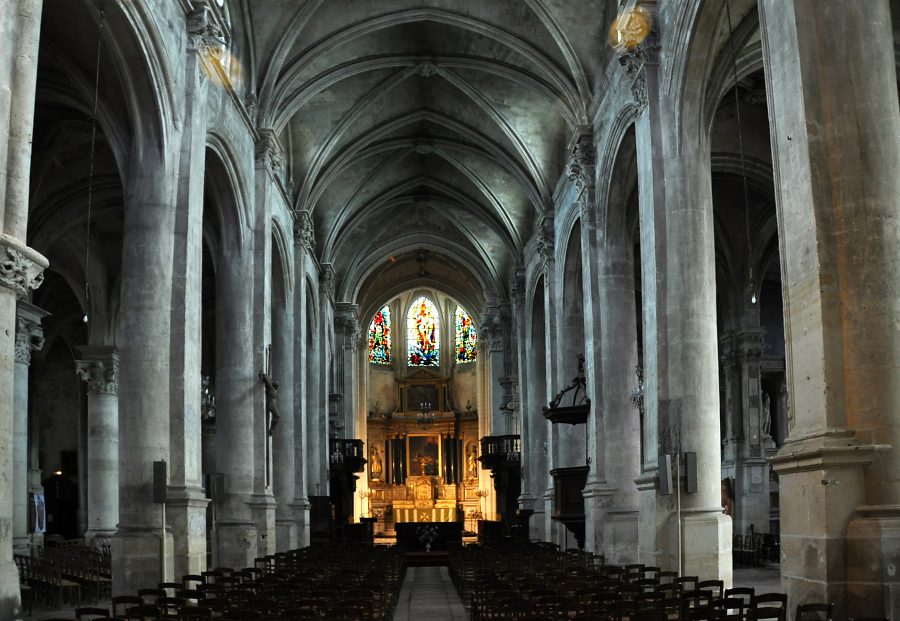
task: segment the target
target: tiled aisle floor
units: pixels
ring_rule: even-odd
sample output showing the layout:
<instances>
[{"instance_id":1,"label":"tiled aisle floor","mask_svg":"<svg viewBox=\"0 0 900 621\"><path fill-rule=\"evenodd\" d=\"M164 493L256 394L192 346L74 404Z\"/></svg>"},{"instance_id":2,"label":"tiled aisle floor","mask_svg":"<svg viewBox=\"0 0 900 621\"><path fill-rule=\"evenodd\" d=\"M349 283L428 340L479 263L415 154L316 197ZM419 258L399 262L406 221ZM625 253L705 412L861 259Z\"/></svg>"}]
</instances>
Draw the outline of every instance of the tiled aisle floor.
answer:
<instances>
[{"instance_id":1,"label":"tiled aisle floor","mask_svg":"<svg viewBox=\"0 0 900 621\"><path fill-rule=\"evenodd\" d=\"M467 617L464 607L451 581L446 567L409 567L405 576L394 617L394 621L465 621Z\"/></svg>"}]
</instances>

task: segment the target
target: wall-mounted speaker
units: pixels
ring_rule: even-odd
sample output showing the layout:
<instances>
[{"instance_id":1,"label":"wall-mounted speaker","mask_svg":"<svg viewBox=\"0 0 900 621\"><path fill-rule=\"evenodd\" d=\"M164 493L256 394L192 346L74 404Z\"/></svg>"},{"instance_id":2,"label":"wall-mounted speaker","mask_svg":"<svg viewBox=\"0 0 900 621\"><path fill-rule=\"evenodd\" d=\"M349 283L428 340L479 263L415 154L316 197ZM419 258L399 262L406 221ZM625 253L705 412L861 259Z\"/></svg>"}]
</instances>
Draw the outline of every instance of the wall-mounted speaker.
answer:
<instances>
[{"instance_id":1,"label":"wall-mounted speaker","mask_svg":"<svg viewBox=\"0 0 900 621\"><path fill-rule=\"evenodd\" d=\"M165 461L153 461L153 503L166 503L167 478L167 465Z\"/></svg>"},{"instance_id":2,"label":"wall-mounted speaker","mask_svg":"<svg viewBox=\"0 0 900 621\"><path fill-rule=\"evenodd\" d=\"M697 478L697 460L696 453L692 452L684 453L685 465L685 489L686 493L696 493L698 489Z\"/></svg>"}]
</instances>

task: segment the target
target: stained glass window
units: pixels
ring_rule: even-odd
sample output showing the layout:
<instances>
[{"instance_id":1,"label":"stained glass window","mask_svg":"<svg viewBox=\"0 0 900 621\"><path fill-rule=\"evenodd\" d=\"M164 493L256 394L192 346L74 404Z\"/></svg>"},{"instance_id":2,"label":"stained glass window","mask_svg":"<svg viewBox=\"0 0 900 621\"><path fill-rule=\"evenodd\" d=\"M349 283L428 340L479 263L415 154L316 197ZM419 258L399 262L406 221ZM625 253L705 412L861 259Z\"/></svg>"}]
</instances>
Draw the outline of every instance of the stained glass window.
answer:
<instances>
[{"instance_id":1,"label":"stained glass window","mask_svg":"<svg viewBox=\"0 0 900 621\"><path fill-rule=\"evenodd\" d=\"M455 357L457 363L466 363L475 361L477 348L477 336L475 327L469 314L458 305L455 310Z\"/></svg>"},{"instance_id":2,"label":"stained glass window","mask_svg":"<svg viewBox=\"0 0 900 621\"><path fill-rule=\"evenodd\" d=\"M376 313L370 325L368 333L369 362L379 364L390 364L391 360L391 341L390 310L388 306L385 306Z\"/></svg>"},{"instance_id":3,"label":"stained glass window","mask_svg":"<svg viewBox=\"0 0 900 621\"><path fill-rule=\"evenodd\" d=\"M408 345L408 365L413 366L439 366L439 329L436 309L433 303L427 298L423 296L414 301L409 309L407 317Z\"/></svg>"}]
</instances>

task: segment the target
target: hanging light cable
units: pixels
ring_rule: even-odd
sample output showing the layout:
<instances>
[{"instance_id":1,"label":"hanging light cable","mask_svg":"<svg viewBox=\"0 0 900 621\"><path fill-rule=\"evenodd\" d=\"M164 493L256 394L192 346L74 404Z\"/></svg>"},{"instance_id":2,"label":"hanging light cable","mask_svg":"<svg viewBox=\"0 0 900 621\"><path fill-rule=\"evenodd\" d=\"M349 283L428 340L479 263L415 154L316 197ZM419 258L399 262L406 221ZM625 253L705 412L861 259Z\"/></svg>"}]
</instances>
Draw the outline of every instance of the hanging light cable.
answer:
<instances>
[{"instance_id":1,"label":"hanging light cable","mask_svg":"<svg viewBox=\"0 0 900 621\"><path fill-rule=\"evenodd\" d=\"M734 93L739 149L743 196L744 210L744 219L746 240L748 275L748 284L751 296L751 303L755 304L757 300L754 284L749 219L749 194L747 180L743 133L739 93L736 51L734 45L734 32L731 13L730 0L726 0L725 5L729 31L729 44L731 55L734 84Z\"/></svg>"},{"instance_id":2,"label":"hanging light cable","mask_svg":"<svg viewBox=\"0 0 900 621\"><path fill-rule=\"evenodd\" d=\"M85 273L84 292L85 313L82 322L87 324L90 305L89 269L90 262L93 189L93 185L95 165L95 156L99 94L99 86L102 40L105 23L105 13L101 7L98 29L98 35L95 66L95 78L92 108L92 120L89 165L86 234L84 269Z\"/></svg>"}]
</instances>

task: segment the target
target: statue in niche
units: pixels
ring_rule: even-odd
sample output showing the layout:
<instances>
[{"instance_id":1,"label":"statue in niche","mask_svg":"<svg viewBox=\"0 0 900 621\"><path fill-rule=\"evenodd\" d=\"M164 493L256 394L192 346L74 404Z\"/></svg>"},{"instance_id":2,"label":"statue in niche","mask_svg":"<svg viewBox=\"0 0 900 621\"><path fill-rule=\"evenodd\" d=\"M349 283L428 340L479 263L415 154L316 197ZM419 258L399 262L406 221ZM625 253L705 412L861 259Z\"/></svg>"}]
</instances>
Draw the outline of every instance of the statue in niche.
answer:
<instances>
[{"instance_id":1,"label":"statue in niche","mask_svg":"<svg viewBox=\"0 0 900 621\"><path fill-rule=\"evenodd\" d=\"M370 451L370 475L372 480L381 480L382 466L381 451L377 446Z\"/></svg>"},{"instance_id":2,"label":"statue in niche","mask_svg":"<svg viewBox=\"0 0 900 621\"><path fill-rule=\"evenodd\" d=\"M762 419L761 429L763 436L767 438L771 437L770 433L771 431L771 407L770 398L767 392L763 392L762 402L761 421Z\"/></svg>"},{"instance_id":3,"label":"statue in niche","mask_svg":"<svg viewBox=\"0 0 900 621\"><path fill-rule=\"evenodd\" d=\"M277 381L271 379L268 374L261 371L259 374L260 380L265 384L266 410L270 416L268 428L268 435L272 436L275 427L280 419L280 415L277 402L277 396L279 385Z\"/></svg>"},{"instance_id":4,"label":"statue in niche","mask_svg":"<svg viewBox=\"0 0 900 621\"><path fill-rule=\"evenodd\" d=\"M477 453L478 449L476 443L470 443L467 448L466 460L467 466L466 475L467 473L467 479L474 480L478 477L477 468Z\"/></svg>"}]
</instances>

